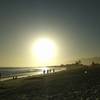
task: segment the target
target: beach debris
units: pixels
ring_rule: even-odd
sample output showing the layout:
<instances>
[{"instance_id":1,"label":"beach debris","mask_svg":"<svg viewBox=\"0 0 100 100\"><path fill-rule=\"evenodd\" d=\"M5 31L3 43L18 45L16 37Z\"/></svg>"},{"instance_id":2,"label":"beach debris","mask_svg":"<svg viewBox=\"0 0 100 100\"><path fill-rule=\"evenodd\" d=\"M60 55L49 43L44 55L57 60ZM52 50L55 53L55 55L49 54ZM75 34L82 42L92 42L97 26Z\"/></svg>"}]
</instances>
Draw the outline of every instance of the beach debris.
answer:
<instances>
[{"instance_id":1,"label":"beach debris","mask_svg":"<svg viewBox=\"0 0 100 100\"><path fill-rule=\"evenodd\" d=\"M88 73L86 69L84 72L84 74L87 74Z\"/></svg>"}]
</instances>

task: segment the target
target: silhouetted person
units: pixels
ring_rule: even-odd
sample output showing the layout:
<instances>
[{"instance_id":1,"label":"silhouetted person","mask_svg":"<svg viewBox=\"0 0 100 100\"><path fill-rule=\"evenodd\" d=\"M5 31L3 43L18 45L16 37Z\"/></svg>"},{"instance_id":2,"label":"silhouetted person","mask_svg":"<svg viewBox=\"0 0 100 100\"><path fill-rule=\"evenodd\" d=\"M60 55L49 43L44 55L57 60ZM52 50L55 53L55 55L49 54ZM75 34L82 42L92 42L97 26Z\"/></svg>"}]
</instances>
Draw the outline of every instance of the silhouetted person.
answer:
<instances>
[{"instance_id":1,"label":"silhouetted person","mask_svg":"<svg viewBox=\"0 0 100 100\"><path fill-rule=\"evenodd\" d=\"M49 70L47 70L47 75L49 72Z\"/></svg>"},{"instance_id":2,"label":"silhouetted person","mask_svg":"<svg viewBox=\"0 0 100 100\"><path fill-rule=\"evenodd\" d=\"M51 69L49 70L50 72L51 74Z\"/></svg>"},{"instance_id":3,"label":"silhouetted person","mask_svg":"<svg viewBox=\"0 0 100 100\"><path fill-rule=\"evenodd\" d=\"M17 79L17 76L15 76L15 79Z\"/></svg>"},{"instance_id":4,"label":"silhouetted person","mask_svg":"<svg viewBox=\"0 0 100 100\"><path fill-rule=\"evenodd\" d=\"M95 64L96 63L92 61L92 64L90 65L94 66Z\"/></svg>"},{"instance_id":5,"label":"silhouetted person","mask_svg":"<svg viewBox=\"0 0 100 100\"><path fill-rule=\"evenodd\" d=\"M43 70L43 74L45 74L45 72L47 71Z\"/></svg>"},{"instance_id":6,"label":"silhouetted person","mask_svg":"<svg viewBox=\"0 0 100 100\"><path fill-rule=\"evenodd\" d=\"M14 80L14 75L13 78Z\"/></svg>"},{"instance_id":7,"label":"silhouetted person","mask_svg":"<svg viewBox=\"0 0 100 100\"><path fill-rule=\"evenodd\" d=\"M53 69L53 74L55 71L55 69Z\"/></svg>"}]
</instances>

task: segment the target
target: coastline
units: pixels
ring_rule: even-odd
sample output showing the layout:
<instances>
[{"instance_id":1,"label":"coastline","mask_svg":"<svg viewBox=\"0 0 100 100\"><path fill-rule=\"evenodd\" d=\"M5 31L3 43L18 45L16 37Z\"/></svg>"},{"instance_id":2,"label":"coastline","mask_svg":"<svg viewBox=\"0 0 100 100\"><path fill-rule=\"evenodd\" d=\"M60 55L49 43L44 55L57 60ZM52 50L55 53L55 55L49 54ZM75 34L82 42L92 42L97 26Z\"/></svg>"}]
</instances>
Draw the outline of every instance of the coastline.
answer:
<instances>
[{"instance_id":1,"label":"coastline","mask_svg":"<svg viewBox=\"0 0 100 100\"><path fill-rule=\"evenodd\" d=\"M1 78L0 81L3 81L14 80L13 78L15 77L15 79L16 79L28 77L32 76L35 77L33 76L43 75L43 71L39 71L35 72L29 72L22 74L24 75L18 74L14 76L10 76ZM60 70L55 69L55 72L57 72L65 70L65 68L63 69L58 69ZM49 73L52 74L54 72ZM46 72L46 74L47 74L47 73ZM16 78L16 77L17 77L18 78Z\"/></svg>"},{"instance_id":2,"label":"coastline","mask_svg":"<svg viewBox=\"0 0 100 100\"><path fill-rule=\"evenodd\" d=\"M98 75L100 75L100 67L99 69L91 70L93 69L88 69L88 73L86 74L85 74L83 69L71 70L68 71L66 70L54 73L55 74L50 74L42 75L32 76L24 78L20 78L20 79L6 81L0 82L0 100L87 100L88 97L91 100L99 100L100 98L100 92L99 94L100 88L100 82L99 77L95 77Z\"/></svg>"}]
</instances>

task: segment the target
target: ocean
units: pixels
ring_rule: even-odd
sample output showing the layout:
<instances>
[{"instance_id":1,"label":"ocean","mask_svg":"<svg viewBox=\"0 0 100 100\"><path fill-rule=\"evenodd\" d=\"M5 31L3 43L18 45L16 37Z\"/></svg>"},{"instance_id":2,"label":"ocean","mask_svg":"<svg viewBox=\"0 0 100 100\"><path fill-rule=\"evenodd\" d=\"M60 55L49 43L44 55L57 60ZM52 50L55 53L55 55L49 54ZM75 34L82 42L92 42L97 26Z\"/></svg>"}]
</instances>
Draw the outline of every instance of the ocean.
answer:
<instances>
[{"instance_id":1,"label":"ocean","mask_svg":"<svg viewBox=\"0 0 100 100\"><path fill-rule=\"evenodd\" d=\"M39 75L43 74L43 70L51 69L55 69L55 72L60 71L65 69L63 68L56 68L42 67L35 67L37 68L33 67L8 67L4 68L2 67L1 66L0 71L1 76L0 81L5 81L6 80L13 79L13 77L17 76L17 78L28 77L28 76Z\"/></svg>"}]
</instances>

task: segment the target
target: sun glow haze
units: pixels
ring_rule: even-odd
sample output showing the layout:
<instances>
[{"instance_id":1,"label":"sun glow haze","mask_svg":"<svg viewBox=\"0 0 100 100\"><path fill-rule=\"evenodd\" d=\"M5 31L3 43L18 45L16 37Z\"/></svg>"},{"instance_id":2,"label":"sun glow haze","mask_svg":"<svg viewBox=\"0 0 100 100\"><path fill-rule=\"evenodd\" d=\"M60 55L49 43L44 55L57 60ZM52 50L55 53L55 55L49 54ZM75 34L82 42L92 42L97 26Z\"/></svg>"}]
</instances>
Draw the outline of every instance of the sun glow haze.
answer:
<instances>
[{"instance_id":1,"label":"sun glow haze","mask_svg":"<svg viewBox=\"0 0 100 100\"><path fill-rule=\"evenodd\" d=\"M52 39L46 38L39 38L41 39L37 39L34 43L33 48L33 52L36 60L40 63L45 64L54 60L55 57L57 52L57 49L55 44L54 41L50 40Z\"/></svg>"}]
</instances>

